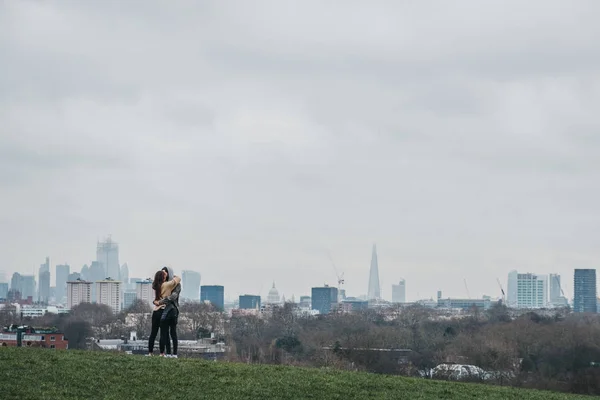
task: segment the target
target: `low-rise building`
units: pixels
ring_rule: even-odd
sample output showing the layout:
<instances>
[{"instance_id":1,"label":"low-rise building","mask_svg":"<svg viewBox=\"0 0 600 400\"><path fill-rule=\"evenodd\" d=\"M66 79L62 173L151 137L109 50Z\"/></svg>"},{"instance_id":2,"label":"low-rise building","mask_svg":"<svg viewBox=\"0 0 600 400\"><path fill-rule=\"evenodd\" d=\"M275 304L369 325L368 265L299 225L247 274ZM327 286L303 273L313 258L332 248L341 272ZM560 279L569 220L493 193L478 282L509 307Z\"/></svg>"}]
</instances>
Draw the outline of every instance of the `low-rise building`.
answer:
<instances>
[{"instance_id":1,"label":"low-rise building","mask_svg":"<svg viewBox=\"0 0 600 400\"><path fill-rule=\"evenodd\" d=\"M448 298L446 299L439 299L437 303L438 308L446 308L453 309L470 310L474 308L485 310L489 309L492 305L497 303L489 298L477 299L470 299Z\"/></svg>"},{"instance_id":2,"label":"low-rise building","mask_svg":"<svg viewBox=\"0 0 600 400\"><path fill-rule=\"evenodd\" d=\"M369 304L368 301L359 299L354 297L348 297L341 301L340 307L341 311L346 312L365 310L369 308Z\"/></svg>"},{"instance_id":3,"label":"low-rise building","mask_svg":"<svg viewBox=\"0 0 600 400\"><path fill-rule=\"evenodd\" d=\"M68 341L62 332L61 332L56 328L38 328L27 326L22 326L10 325L12 326L5 327L0 334L0 347L38 347L54 349L68 349Z\"/></svg>"},{"instance_id":4,"label":"low-rise building","mask_svg":"<svg viewBox=\"0 0 600 400\"><path fill-rule=\"evenodd\" d=\"M247 295L240 295L239 298L239 309L255 309L260 310L261 306L261 297L257 295L251 295L245 294Z\"/></svg>"},{"instance_id":5,"label":"low-rise building","mask_svg":"<svg viewBox=\"0 0 600 400\"><path fill-rule=\"evenodd\" d=\"M42 317L48 313L57 314L67 314L71 311L66 308L54 306L21 306L18 310L22 316L22 317L27 318L31 318Z\"/></svg>"},{"instance_id":6,"label":"low-rise building","mask_svg":"<svg viewBox=\"0 0 600 400\"><path fill-rule=\"evenodd\" d=\"M203 358L213 360L223 359L226 353L229 349L225 343L214 338L194 340L178 340L178 357ZM129 339L120 339L98 340L94 341L94 346L98 349L105 350L120 351L129 354L140 355L144 355L148 354L148 340L131 340L135 339L133 334Z\"/></svg>"}]
</instances>

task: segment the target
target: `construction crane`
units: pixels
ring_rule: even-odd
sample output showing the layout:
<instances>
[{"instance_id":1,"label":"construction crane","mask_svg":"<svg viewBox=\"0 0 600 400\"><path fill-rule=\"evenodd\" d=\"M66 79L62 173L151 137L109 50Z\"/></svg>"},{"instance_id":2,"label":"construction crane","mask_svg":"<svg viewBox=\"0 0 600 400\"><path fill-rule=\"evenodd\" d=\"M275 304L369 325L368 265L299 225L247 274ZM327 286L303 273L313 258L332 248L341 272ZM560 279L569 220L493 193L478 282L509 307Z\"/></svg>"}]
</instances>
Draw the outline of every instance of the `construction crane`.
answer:
<instances>
[{"instance_id":1,"label":"construction crane","mask_svg":"<svg viewBox=\"0 0 600 400\"><path fill-rule=\"evenodd\" d=\"M467 284L466 277L464 280L464 284L467 294L468 298L471 299L471 297Z\"/></svg>"},{"instance_id":2,"label":"construction crane","mask_svg":"<svg viewBox=\"0 0 600 400\"><path fill-rule=\"evenodd\" d=\"M497 282L500 288L502 295L502 303L505 304L505 292L499 279L500 278L497 278Z\"/></svg>"},{"instance_id":3,"label":"construction crane","mask_svg":"<svg viewBox=\"0 0 600 400\"><path fill-rule=\"evenodd\" d=\"M344 275L343 271L341 275L338 272L337 268L329 251L328 252L328 256L330 260L334 270L334 272L337 278L338 288L339 292L338 293L338 297L341 297L342 293L341 294L345 281L343 277Z\"/></svg>"}]
</instances>

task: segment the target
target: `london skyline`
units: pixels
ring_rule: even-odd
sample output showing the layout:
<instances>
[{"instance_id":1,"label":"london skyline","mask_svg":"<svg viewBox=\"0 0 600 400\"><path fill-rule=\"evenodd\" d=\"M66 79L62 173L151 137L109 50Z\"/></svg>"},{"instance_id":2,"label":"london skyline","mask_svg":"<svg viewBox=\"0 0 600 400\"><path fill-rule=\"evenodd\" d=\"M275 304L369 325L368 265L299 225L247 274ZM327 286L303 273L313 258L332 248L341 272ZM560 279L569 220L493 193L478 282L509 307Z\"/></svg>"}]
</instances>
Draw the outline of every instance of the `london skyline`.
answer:
<instances>
[{"instance_id":1,"label":"london skyline","mask_svg":"<svg viewBox=\"0 0 600 400\"><path fill-rule=\"evenodd\" d=\"M573 294L572 270L600 266L599 230L600 210L600 119L600 61L598 49L600 3L593 1L470 2L450 3L303 3L292 10L277 2L178 4L147 0L143 7L127 1L100 8L95 2L0 2L0 57L4 71L0 76L0 241L3 245L2 271L37 275L39 266L48 255L53 266L67 262L77 270L94 259L96 242L110 233L120 244L119 262L128 262L131 276L146 277L163 265L202 273L202 284L223 284L229 293L266 292L274 279L281 294L307 294L308 288L337 281L327 254L333 256L349 294L367 294L371 243L377 242L381 295L389 299L392 285L405 278L407 300L435 297L437 289L452 297L465 297L464 279L473 297L498 296L497 277L504 283L510 270L561 274L569 297Z\"/></svg>"}]
</instances>

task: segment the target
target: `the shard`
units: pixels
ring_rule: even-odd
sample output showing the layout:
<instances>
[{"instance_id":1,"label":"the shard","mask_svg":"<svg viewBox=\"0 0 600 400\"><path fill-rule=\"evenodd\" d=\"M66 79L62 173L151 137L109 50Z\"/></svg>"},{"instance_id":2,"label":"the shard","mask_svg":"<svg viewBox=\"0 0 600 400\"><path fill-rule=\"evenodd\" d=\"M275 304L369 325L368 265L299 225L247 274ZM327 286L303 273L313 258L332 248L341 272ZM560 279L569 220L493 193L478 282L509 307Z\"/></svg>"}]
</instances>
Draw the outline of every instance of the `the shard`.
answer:
<instances>
[{"instance_id":1,"label":"the shard","mask_svg":"<svg viewBox=\"0 0 600 400\"><path fill-rule=\"evenodd\" d=\"M369 278L368 295L368 301L381 299L380 289L380 285L378 267L378 263L376 246L374 243L372 250L372 257L371 261Z\"/></svg>"}]
</instances>

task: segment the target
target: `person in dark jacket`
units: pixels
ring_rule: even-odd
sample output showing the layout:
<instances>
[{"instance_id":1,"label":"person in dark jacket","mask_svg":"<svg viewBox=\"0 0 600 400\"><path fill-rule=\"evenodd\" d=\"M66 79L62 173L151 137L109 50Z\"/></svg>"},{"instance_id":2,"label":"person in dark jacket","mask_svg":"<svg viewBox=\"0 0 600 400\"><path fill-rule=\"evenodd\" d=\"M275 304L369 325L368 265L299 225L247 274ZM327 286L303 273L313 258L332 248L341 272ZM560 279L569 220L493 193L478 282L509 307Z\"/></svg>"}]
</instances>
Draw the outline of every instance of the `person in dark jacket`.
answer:
<instances>
[{"instance_id":1,"label":"person in dark jacket","mask_svg":"<svg viewBox=\"0 0 600 400\"><path fill-rule=\"evenodd\" d=\"M161 336L166 343L167 351L167 357L177 358L178 348L177 327L179 312L179 297L181 290L181 284L179 283L173 290L170 295L161 300L156 301L153 303L157 306L166 305L161 315L160 324ZM163 267L162 271L166 272L166 281L172 280L174 276L173 269L170 267ZM173 340L172 353L170 343Z\"/></svg>"}]
</instances>

